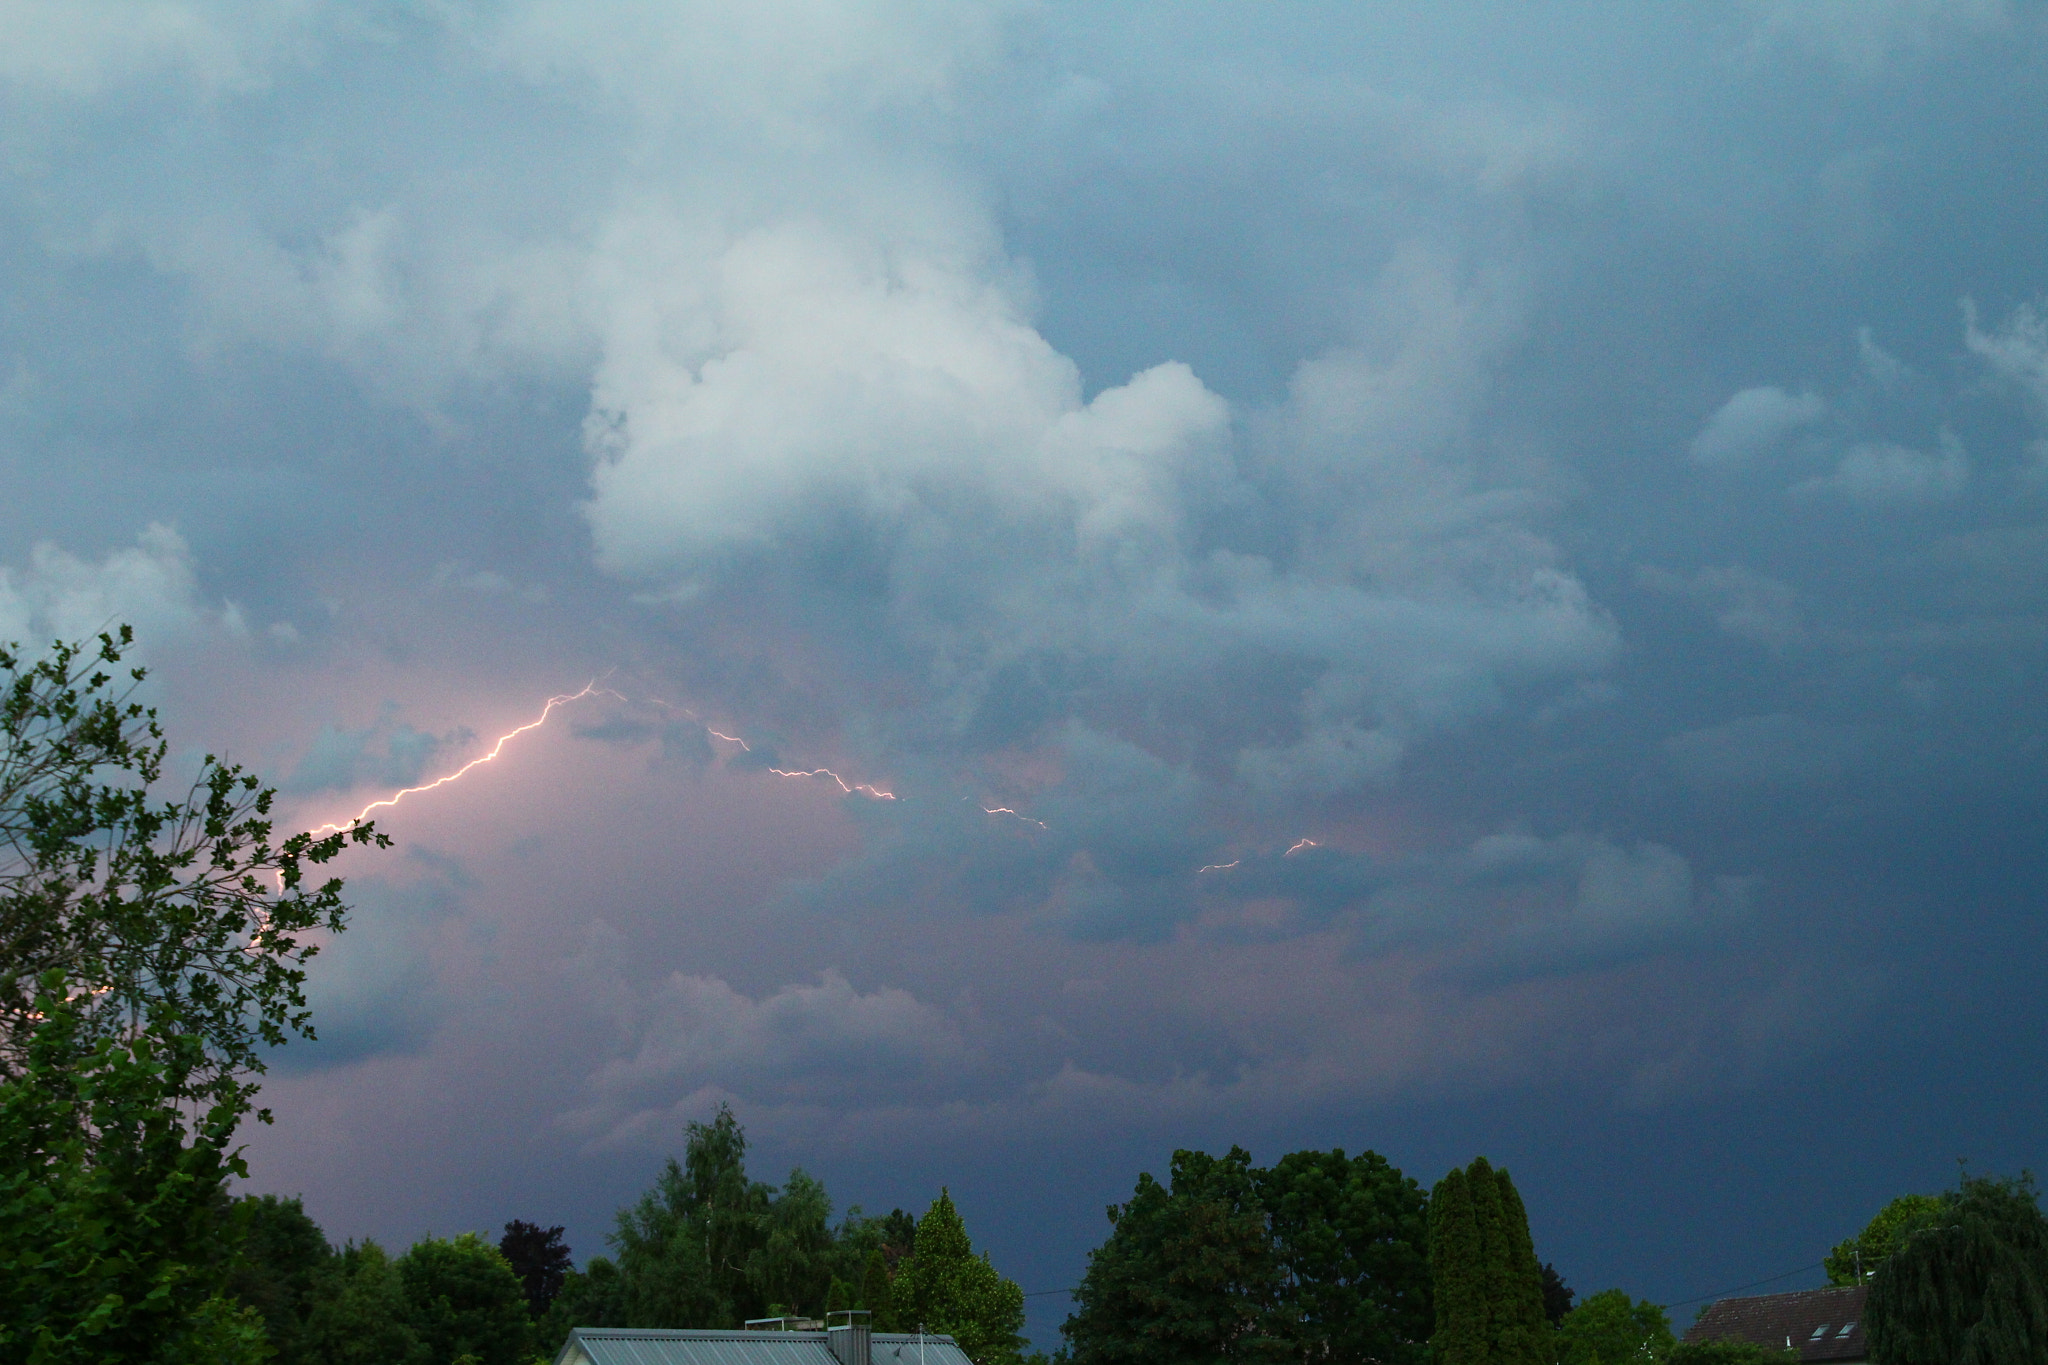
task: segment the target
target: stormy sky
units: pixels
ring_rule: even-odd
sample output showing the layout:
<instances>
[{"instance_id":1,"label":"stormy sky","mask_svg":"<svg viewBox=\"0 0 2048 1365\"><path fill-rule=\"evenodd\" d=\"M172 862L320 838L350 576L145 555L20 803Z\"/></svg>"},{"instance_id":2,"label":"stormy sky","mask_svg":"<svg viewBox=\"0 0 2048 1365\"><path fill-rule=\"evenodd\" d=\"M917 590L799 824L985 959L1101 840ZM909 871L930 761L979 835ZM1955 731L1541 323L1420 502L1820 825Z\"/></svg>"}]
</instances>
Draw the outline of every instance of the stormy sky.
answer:
<instances>
[{"instance_id":1,"label":"stormy sky","mask_svg":"<svg viewBox=\"0 0 2048 1365\"><path fill-rule=\"evenodd\" d=\"M921 1209L945 1183L999 1266L1033 1292L1071 1286L1113 1200L1178 1146L1377 1149L1426 1183L1480 1152L1515 1172L1541 1254L1575 1285L1675 1301L1809 1265L1895 1193L2044 1162L2043 903L2048 861L2048 9L1996 0L1630 5L1164 5L519 0L264 4L8 2L0 21L0 637L33 640L133 621L182 761L219 751L258 768L309 825L455 770L587 683L488 764L378 814L396 848L349 862L355 924L316 964L317 1043L279 1053L250 1149L254 1188L300 1194L334 1239L563 1222L584 1256L693 1120L730 1101L768 1179L803 1163L845 1204ZM1064 1302L1033 1298L1032 1334L1049 1346Z\"/></svg>"}]
</instances>

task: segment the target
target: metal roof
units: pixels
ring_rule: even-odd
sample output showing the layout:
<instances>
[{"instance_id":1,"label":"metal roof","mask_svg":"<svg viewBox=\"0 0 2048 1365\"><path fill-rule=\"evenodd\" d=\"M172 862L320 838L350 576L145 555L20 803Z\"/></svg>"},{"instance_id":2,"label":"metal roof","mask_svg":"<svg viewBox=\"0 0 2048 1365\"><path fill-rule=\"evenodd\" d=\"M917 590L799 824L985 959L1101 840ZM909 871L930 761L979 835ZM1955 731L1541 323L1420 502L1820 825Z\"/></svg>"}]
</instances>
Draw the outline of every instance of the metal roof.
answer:
<instances>
[{"instance_id":1,"label":"metal roof","mask_svg":"<svg viewBox=\"0 0 2048 1365\"><path fill-rule=\"evenodd\" d=\"M555 1365L837 1365L824 1331L774 1331L574 1328L555 1360ZM871 1365L972 1365L950 1336L875 1333L870 1338Z\"/></svg>"}]
</instances>

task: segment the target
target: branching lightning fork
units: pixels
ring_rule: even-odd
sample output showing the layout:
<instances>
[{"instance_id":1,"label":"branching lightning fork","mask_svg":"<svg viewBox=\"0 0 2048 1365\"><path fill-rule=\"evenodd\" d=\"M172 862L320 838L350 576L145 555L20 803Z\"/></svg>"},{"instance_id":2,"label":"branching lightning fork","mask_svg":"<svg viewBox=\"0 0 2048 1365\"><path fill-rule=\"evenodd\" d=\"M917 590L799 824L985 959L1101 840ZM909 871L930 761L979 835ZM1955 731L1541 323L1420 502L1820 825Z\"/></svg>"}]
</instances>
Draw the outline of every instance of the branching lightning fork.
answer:
<instances>
[{"instance_id":1,"label":"branching lightning fork","mask_svg":"<svg viewBox=\"0 0 2048 1365\"><path fill-rule=\"evenodd\" d=\"M370 803L344 822L334 822L317 827L312 833L323 834L348 829L376 811L397 806L405 798L455 783L478 766L496 760L509 742L544 725L557 708L600 694L631 704L628 698L605 685L602 678L594 679L577 692L548 697L538 717L499 736L487 752L436 780L400 790ZM850 783L833 769L788 770L769 766L767 773L780 778L831 780L847 795L859 794L874 800L894 802L900 798L893 792L868 783ZM986 807L963 796L989 817L1002 816L1049 831L1047 823L1008 807ZM751 748L744 738L704 726L706 735L751 753ZM1288 857L1320 846L1318 841L1303 836L1281 855ZM1196 870L1196 875L1232 870L1241 864L1241 857L1225 863L1204 865ZM695 712L650 697L653 704L703 723Z\"/></svg>"},{"instance_id":2,"label":"branching lightning fork","mask_svg":"<svg viewBox=\"0 0 2048 1365\"><path fill-rule=\"evenodd\" d=\"M549 698L537 718L500 736L489 751L452 772L427 783L402 789L389 796L370 803L345 822L329 823L316 828L312 833L323 834L346 829L360 822L374 811L395 806L406 797L452 784L478 766L496 760L508 742L545 724L556 708L595 695L609 695L624 701L620 694L602 685L600 679L594 679L577 693L557 695Z\"/></svg>"}]
</instances>

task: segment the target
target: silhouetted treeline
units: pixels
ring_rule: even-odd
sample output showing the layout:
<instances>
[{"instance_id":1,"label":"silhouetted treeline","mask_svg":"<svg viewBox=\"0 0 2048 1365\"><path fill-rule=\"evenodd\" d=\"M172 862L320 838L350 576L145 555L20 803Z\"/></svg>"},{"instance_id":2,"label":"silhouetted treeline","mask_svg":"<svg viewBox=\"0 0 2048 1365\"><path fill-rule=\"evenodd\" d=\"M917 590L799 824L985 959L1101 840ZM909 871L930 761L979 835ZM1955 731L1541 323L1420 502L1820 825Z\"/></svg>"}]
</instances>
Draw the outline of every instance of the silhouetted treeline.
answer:
<instances>
[{"instance_id":1,"label":"silhouetted treeline","mask_svg":"<svg viewBox=\"0 0 2048 1365\"><path fill-rule=\"evenodd\" d=\"M1014 1365L1021 1360L1022 1292L975 1253L950 1195L943 1190L920 1220L899 1209L875 1218L851 1207L838 1222L824 1185L798 1168L779 1188L747 1177L745 1135L730 1110L722 1107L712 1122L689 1125L683 1160L670 1158L647 1193L617 1214L609 1251L575 1270L560 1228L513 1220L495 1246L474 1234L422 1240L394 1258L372 1241L333 1249L297 1199L244 1198L232 1206L242 1248L230 1287L235 1299L258 1312L280 1365L443 1365L469 1357L473 1365L519 1365L553 1356L573 1327L727 1328L768 1317L821 1318L833 1308L866 1308L877 1331L917 1329L953 1336L979 1365Z\"/></svg>"}]
</instances>

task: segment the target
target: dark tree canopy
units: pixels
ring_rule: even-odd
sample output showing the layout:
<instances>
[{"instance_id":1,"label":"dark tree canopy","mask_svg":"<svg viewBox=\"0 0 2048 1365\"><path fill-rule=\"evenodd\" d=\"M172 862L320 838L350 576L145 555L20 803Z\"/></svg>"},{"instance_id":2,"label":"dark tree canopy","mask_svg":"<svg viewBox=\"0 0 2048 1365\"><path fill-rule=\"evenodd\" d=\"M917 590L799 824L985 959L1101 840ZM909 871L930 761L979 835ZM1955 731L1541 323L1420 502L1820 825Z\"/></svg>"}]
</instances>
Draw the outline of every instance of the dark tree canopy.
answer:
<instances>
[{"instance_id":1,"label":"dark tree canopy","mask_svg":"<svg viewBox=\"0 0 2048 1365\"><path fill-rule=\"evenodd\" d=\"M1108 1207L1111 1237L1093 1252L1063 1331L1075 1365L1175 1365L1260 1358L1267 1353L1264 1331L1280 1278L1248 1154L1235 1146L1221 1158L1182 1149L1173 1153L1168 1186L1142 1173L1130 1201Z\"/></svg>"},{"instance_id":2,"label":"dark tree canopy","mask_svg":"<svg viewBox=\"0 0 2048 1365\"><path fill-rule=\"evenodd\" d=\"M1431 1195L1429 1222L1429 1259L1434 1283L1436 1332L1431 1339L1432 1360L1438 1365L1551 1365L1551 1331L1544 1315L1541 1272L1534 1254L1524 1207L1505 1169L1496 1170L1482 1156L1465 1168L1450 1171Z\"/></svg>"},{"instance_id":3,"label":"dark tree canopy","mask_svg":"<svg viewBox=\"0 0 2048 1365\"><path fill-rule=\"evenodd\" d=\"M261 1315L267 1338L285 1365L291 1365L302 1357L307 1318L336 1256L317 1223L305 1212L300 1199L265 1195L241 1198L233 1201L231 1220L237 1235L237 1252L224 1289L235 1299Z\"/></svg>"},{"instance_id":4,"label":"dark tree canopy","mask_svg":"<svg viewBox=\"0 0 2048 1365\"><path fill-rule=\"evenodd\" d=\"M799 1168L779 1187L750 1179L745 1164L748 1143L732 1110L722 1105L710 1121L688 1124L683 1159L667 1161L652 1186L635 1204L620 1211L610 1241L614 1255L565 1278L562 1296L604 1316L561 1325L559 1309L549 1310L544 1337L577 1325L709 1328L737 1327L747 1319L775 1316L818 1317L837 1299L860 1302L876 1315L876 1326L901 1325L892 1285L918 1236L902 1211L874 1220L851 1207L835 1226L832 1201L823 1184Z\"/></svg>"},{"instance_id":5,"label":"dark tree canopy","mask_svg":"<svg viewBox=\"0 0 2048 1365\"><path fill-rule=\"evenodd\" d=\"M1931 1218L1906 1234L1872 1277L1866 1316L1872 1359L1878 1365L2009 1365L2048 1361L2048 1220L2043 1217L2031 1175L2014 1178L1965 1177Z\"/></svg>"},{"instance_id":6,"label":"dark tree canopy","mask_svg":"<svg viewBox=\"0 0 2048 1365\"><path fill-rule=\"evenodd\" d=\"M344 1247L327 1271L308 1314L300 1359L310 1365L426 1365L425 1347L414 1327L405 1287L393 1262L374 1241Z\"/></svg>"},{"instance_id":7,"label":"dark tree canopy","mask_svg":"<svg viewBox=\"0 0 2048 1365\"><path fill-rule=\"evenodd\" d=\"M229 1177L247 1172L229 1146L242 1107L224 1098L193 1118L175 1104L203 1063L199 1040L189 1035L84 1042L85 1024L53 973L18 1073L0 1085L0 1363L118 1360L167 1361L203 1353L200 1342L218 1321L232 1232L221 1193ZM224 1360L254 1360L254 1355L229 1353Z\"/></svg>"},{"instance_id":8,"label":"dark tree canopy","mask_svg":"<svg viewBox=\"0 0 2048 1365\"><path fill-rule=\"evenodd\" d=\"M1554 1328L1558 1326L1573 1308L1574 1292L1553 1265L1547 1262L1542 1265L1542 1287L1545 1316Z\"/></svg>"},{"instance_id":9,"label":"dark tree canopy","mask_svg":"<svg viewBox=\"0 0 2048 1365\"><path fill-rule=\"evenodd\" d=\"M564 1228L558 1225L546 1228L517 1219L506 1223L497 1247L520 1281L530 1316L537 1320L544 1316L561 1289L566 1275L573 1263L570 1249L563 1240Z\"/></svg>"},{"instance_id":10,"label":"dark tree canopy","mask_svg":"<svg viewBox=\"0 0 2048 1365\"><path fill-rule=\"evenodd\" d=\"M1142 1174L1130 1202L1110 1208L1111 1236L1094 1251L1064 1332L1076 1365L1116 1362L1245 1360L1422 1361L1432 1316L1426 1256L1426 1200L1420 1188L1375 1153L1299 1152L1284 1157L1268 1171L1252 1167L1248 1153L1236 1147L1221 1158L1185 1151L1175 1152L1167 1187Z\"/></svg>"},{"instance_id":11,"label":"dark tree canopy","mask_svg":"<svg viewBox=\"0 0 2048 1365\"><path fill-rule=\"evenodd\" d=\"M1427 1199L1422 1189L1379 1155L1369 1151L1352 1158L1340 1150L1290 1153L1256 1178L1280 1276L1270 1331L1295 1357L1338 1362L1419 1361L1434 1318L1427 1264Z\"/></svg>"},{"instance_id":12,"label":"dark tree canopy","mask_svg":"<svg viewBox=\"0 0 2048 1365\"><path fill-rule=\"evenodd\" d=\"M478 1365L526 1365L531 1349L531 1329L521 1284L497 1248L468 1232L450 1240L430 1237L415 1244L393 1264L404 1293L407 1322L431 1362L453 1362L470 1355Z\"/></svg>"}]
</instances>

